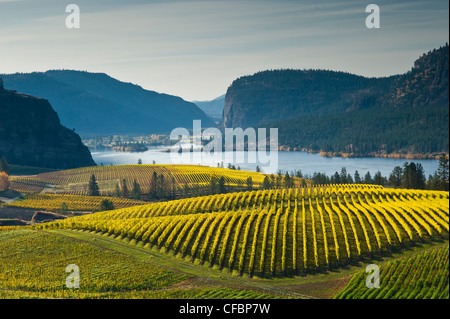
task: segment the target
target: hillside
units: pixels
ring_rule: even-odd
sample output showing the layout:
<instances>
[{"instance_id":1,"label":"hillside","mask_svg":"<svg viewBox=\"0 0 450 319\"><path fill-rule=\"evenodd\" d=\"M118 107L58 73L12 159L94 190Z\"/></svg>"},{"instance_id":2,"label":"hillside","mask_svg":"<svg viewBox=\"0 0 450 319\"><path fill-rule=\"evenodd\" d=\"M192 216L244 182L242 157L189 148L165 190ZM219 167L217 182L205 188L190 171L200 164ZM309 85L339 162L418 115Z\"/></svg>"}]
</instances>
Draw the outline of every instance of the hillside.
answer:
<instances>
[{"instance_id":1,"label":"hillside","mask_svg":"<svg viewBox=\"0 0 450 319\"><path fill-rule=\"evenodd\" d=\"M213 100L209 101L192 101L209 116L213 119L219 121L223 118L222 117L224 107L225 99L225 95L221 95L223 96L218 97Z\"/></svg>"},{"instance_id":2,"label":"hillside","mask_svg":"<svg viewBox=\"0 0 450 319\"><path fill-rule=\"evenodd\" d=\"M61 125L58 116L47 100L29 95L3 89L2 83L0 79L0 157L5 156L9 163L19 165L64 169L95 165L90 153L87 148L83 145L79 136L71 130Z\"/></svg>"},{"instance_id":3,"label":"hillside","mask_svg":"<svg viewBox=\"0 0 450 319\"><path fill-rule=\"evenodd\" d=\"M386 280L382 280L378 289L367 289L365 281L366 273L364 272L354 275L352 279L347 286L342 292L335 296L335 299L437 299L448 299L449 279L449 247L448 244L439 249L429 250L408 259L395 260L388 263L382 270L381 275ZM399 278L404 278L407 280L396 280Z\"/></svg>"},{"instance_id":4,"label":"hillside","mask_svg":"<svg viewBox=\"0 0 450 319\"><path fill-rule=\"evenodd\" d=\"M242 77L234 81L227 91L223 116L223 127L279 127L279 144L294 149L303 149L341 154L345 153L353 155L408 154L425 154L448 152L449 54L449 46L445 46L429 52L415 61L413 69L405 74L381 78L368 78L347 73L322 70L277 70L260 72L251 76Z\"/></svg>"},{"instance_id":5,"label":"hillside","mask_svg":"<svg viewBox=\"0 0 450 319\"><path fill-rule=\"evenodd\" d=\"M126 182L128 189L132 189L134 180L139 183L143 194L148 193L152 183L153 174L156 173L165 188L172 189L178 194L185 191L202 193L210 190L210 184L212 176L218 179L223 176L225 180L226 187L230 189L240 189L245 187L247 178L252 177L253 187L261 187L265 176L261 173L193 165L149 165L142 164L136 165L93 166L76 169L44 173L28 177L15 176L11 178L11 188L20 192L41 192L46 189L50 192L56 192L60 194L87 195L87 188L91 175L94 174L101 194L107 196L114 195L116 185Z\"/></svg>"},{"instance_id":6,"label":"hillside","mask_svg":"<svg viewBox=\"0 0 450 319\"><path fill-rule=\"evenodd\" d=\"M211 286L195 282L194 276L157 263L152 256L143 254L125 254L121 251L116 251L69 238L53 233L39 232L26 229L0 231L0 275L7 274L0 283L0 299L28 298L33 299L61 299L65 298L96 299L102 298L109 299L181 299L185 298L200 299L227 298L254 299L275 298L275 296L241 288L232 288L219 284ZM71 264L80 265L82 273L78 289L66 289L65 284L65 267ZM189 282L191 286L185 284Z\"/></svg>"},{"instance_id":7,"label":"hillside","mask_svg":"<svg viewBox=\"0 0 450 319\"><path fill-rule=\"evenodd\" d=\"M75 217L51 223L36 225L37 229L75 229L93 231L121 237L140 245L208 267L241 275L264 277L283 277L301 274L315 274L339 269L362 261L398 253L416 245L448 240L448 192L385 189L371 185L331 185L327 187L242 192L199 197L139 206Z\"/></svg>"},{"instance_id":8,"label":"hillside","mask_svg":"<svg viewBox=\"0 0 450 319\"><path fill-rule=\"evenodd\" d=\"M5 87L25 93L43 97L49 100L60 117L62 124L82 134L142 134L168 132L177 127L191 128L193 119L201 119L203 125L213 125L212 121L193 103L185 101L178 97L146 90L137 85L121 82L105 74L66 70L54 71L2 75Z\"/></svg>"}]
</instances>

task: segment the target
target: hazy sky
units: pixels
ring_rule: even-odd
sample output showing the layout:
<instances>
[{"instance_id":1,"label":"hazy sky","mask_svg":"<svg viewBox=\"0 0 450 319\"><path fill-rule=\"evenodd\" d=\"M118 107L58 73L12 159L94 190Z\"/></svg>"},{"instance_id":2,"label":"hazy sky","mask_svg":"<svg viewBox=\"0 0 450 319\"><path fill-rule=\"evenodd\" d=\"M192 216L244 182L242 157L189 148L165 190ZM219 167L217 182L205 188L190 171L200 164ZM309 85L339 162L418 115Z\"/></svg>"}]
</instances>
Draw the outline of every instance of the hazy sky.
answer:
<instances>
[{"instance_id":1,"label":"hazy sky","mask_svg":"<svg viewBox=\"0 0 450 319\"><path fill-rule=\"evenodd\" d=\"M365 1L341 0L326 1L314 0L244 0L188 1L166 0L153 1L131 0L68 0L0 0L0 73L43 71L51 69L72 69L106 73L122 81L138 84L147 89L180 96L186 100L209 100L223 94L235 78L268 69L287 68L310 68L340 70L367 76L383 76L407 72L421 54L445 44L449 38L449 0L408 1L378 0ZM66 29L65 22L67 15L64 8L71 3L78 4L81 12L81 29ZM373 2L380 7L381 29L367 29L365 7Z\"/></svg>"}]
</instances>

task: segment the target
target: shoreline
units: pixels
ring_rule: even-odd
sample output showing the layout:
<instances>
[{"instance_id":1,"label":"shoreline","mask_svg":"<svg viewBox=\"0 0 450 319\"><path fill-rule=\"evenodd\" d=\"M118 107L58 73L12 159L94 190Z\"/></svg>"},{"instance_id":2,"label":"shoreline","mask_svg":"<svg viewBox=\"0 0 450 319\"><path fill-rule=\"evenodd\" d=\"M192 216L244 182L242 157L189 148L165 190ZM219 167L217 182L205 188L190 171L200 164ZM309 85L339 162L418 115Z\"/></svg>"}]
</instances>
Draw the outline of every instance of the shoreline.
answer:
<instances>
[{"instance_id":1,"label":"shoreline","mask_svg":"<svg viewBox=\"0 0 450 319\"><path fill-rule=\"evenodd\" d=\"M320 151L302 148L295 148L284 146L280 146L278 151L285 152L305 152L313 154L318 154L322 157L335 158L382 158L399 159L422 160L438 160L440 156L444 154L444 155L448 156L450 154L444 152L440 153L439 152L427 154L413 153L404 154L400 153L377 153L359 154L355 153L335 152L330 152Z\"/></svg>"},{"instance_id":2,"label":"shoreline","mask_svg":"<svg viewBox=\"0 0 450 319\"><path fill-rule=\"evenodd\" d=\"M449 154L444 152L440 153L423 154L417 153L404 154L400 153L378 153L360 154L354 153L334 152L330 152L320 151L302 148L296 148L284 146L280 146L278 149L279 152L304 152L312 154L318 154L322 157L333 158L381 158L398 159L421 160L438 160L441 155L449 156ZM91 152L95 152L110 151L120 153L143 153L147 151L135 152L121 151L112 149L94 150L89 149ZM153 146L146 151L153 150L160 148L160 152L167 153L171 152L170 148L166 148L165 149L166 145L159 146ZM197 149L187 151L188 153L202 151Z\"/></svg>"}]
</instances>

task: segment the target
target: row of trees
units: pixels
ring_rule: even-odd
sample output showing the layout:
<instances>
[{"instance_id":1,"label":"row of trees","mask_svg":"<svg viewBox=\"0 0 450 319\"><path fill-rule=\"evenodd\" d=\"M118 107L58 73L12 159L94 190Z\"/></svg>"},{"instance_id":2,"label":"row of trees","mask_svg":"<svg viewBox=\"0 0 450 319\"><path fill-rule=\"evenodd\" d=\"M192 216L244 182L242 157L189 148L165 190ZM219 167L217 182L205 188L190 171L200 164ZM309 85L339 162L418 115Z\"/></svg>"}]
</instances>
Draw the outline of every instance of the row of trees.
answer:
<instances>
[{"instance_id":1,"label":"row of trees","mask_svg":"<svg viewBox=\"0 0 450 319\"><path fill-rule=\"evenodd\" d=\"M176 198L177 189L174 177L172 179L167 181L163 174L158 174L153 171L150 182L150 187L147 193L144 193L139 184L135 179L130 190L128 186L127 182L124 178L120 184L116 184L114 195L116 197L129 198L139 200L146 200L150 201L159 200L172 200ZM99 186L93 173L88 184L88 196L100 196Z\"/></svg>"},{"instance_id":2,"label":"row of trees","mask_svg":"<svg viewBox=\"0 0 450 319\"><path fill-rule=\"evenodd\" d=\"M310 178L314 184L361 184L374 184L396 188L419 189L442 190L449 191L449 157L443 154L439 159L439 164L438 169L433 175L429 175L428 180L425 176L423 167L420 163L406 162L402 167L396 166L388 177L383 176L379 170L373 177L368 171L362 178L358 171L355 171L353 176L343 167L340 172L336 172L331 177L323 173L314 173Z\"/></svg>"},{"instance_id":3,"label":"row of trees","mask_svg":"<svg viewBox=\"0 0 450 319\"><path fill-rule=\"evenodd\" d=\"M398 166L393 169L390 175L386 177L379 171L373 176L368 172L363 176L356 170L352 176L344 166L340 172L335 172L331 177L323 173L319 173L315 172L311 177L307 175L304 176L301 171L287 172L284 174L280 171L275 175L266 175L261 187L263 189L283 188L281 187L291 188L296 186L307 186L306 180L310 179L312 184L373 184L396 188L442 190L449 191L449 161L448 156L442 155L439 160L439 167L437 171L427 179L425 175L423 167L420 163L406 162L402 167ZM248 177L244 184L230 186L223 175L219 177L212 175L208 186L202 186L195 184L190 187L187 183L179 190L173 176L171 181L166 181L164 175L154 172L151 178L149 189L145 194L136 180L134 182L131 190L128 189L126 180L122 180L121 185L117 184L115 189L114 196L139 200L157 201L158 200L172 200L181 197L183 198L226 193L232 191L250 191L255 189L252 178ZM94 175L92 175L88 187L89 188L88 195L93 196L100 196L99 188ZM295 183L294 176L301 180L300 185Z\"/></svg>"}]
</instances>

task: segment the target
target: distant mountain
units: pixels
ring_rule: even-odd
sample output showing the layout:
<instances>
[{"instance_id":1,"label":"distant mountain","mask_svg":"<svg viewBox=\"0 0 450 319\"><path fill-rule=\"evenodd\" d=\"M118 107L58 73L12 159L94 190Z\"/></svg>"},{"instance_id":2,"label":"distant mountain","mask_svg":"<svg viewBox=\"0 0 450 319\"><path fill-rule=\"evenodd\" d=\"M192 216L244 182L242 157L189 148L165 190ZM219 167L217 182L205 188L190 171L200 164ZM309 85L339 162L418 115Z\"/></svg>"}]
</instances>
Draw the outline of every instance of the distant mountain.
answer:
<instances>
[{"instance_id":1,"label":"distant mountain","mask_svg":"<svg viewBox=\"0 0 450 319\"><path fill-rule=\"evenodd\" d=\"M213 119L217 121L221 121L222 118L225 101L225 94L218 97L213 100L209 101L193 101L200 109L204 111L206 115L210 116Z\"/></svg>"},{"instance_id":2,"label":"distant mountain","mask_svg":"<svg viewBox=\"0 0 450 319\"><path fill-rule=\"evenodd\" d=\"M10 164L39 167L64 169L95 165L90 153L77 134L61 125L57 114L47 100L40 98L4 89L0 78L0 158L4 156Z\"/></svg>"},{"instance_id":3,"label":"distant mountain","mask_svg":"<svg viewBox=\"0 0 450 319\"><path fill-rule=\"evenodd\" d=\"M426 154L448 152L449 144L449 108L449 48L447 43L445 46L431 51L417 59L411 71L401 75L379 78L368 78L347 73L323 70L278 70L261 72L235 80L227 90L223 118L223 127L279 127L279 144L292 149L303 149L349 155Z\"/></svg>"},{"instance_id":4,"label":"distant mountain","mask_svg":"<svg viewBox=\"0 0 450 319\"><path fill-rule=\"evenodd\" d=\"M21 74L0 75L3 79L5 88L9 88L24 93L42 97L48 99L60 117L62 124L70 128L75 128L77 132L84 134L132 134L167 133L177 127L192 128L192 120L197 119L202 120L202 125L214 125L213 121L209 118L193 103L185 101L178 97L146 90L137 85L122 82L102 73L92 73L81 71L64 70L60 71L52 71Z\"/></svg>"}]
</instances>

